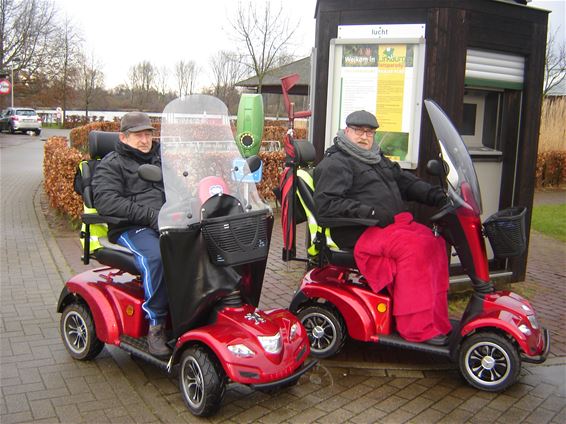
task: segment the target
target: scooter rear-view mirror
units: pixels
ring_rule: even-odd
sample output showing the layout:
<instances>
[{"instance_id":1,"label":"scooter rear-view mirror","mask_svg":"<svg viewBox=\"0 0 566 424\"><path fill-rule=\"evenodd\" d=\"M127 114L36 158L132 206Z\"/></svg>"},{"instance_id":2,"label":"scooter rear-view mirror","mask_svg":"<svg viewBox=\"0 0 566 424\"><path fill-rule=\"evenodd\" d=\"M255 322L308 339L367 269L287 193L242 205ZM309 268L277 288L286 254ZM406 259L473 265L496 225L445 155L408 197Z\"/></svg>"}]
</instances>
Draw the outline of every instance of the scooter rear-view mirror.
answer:
<instances>
[{"instance_id":1,"label":"scooter rear-view mirror","mask_svg":"<svg viewBox=\"0 0 566 424\"><path fill-rule=\"evenodd\" d=\"M251 173L257 171L260 167L262 163L260 158L256 155L254 155L247 158L246 161Z\"/></svg>"},{"instance_id":2,"label":"scooter rear-view mirror","mask_svg":"<svg viewBox=\"0 0 566 424\"><path fill-rule=\"evenodd\" d=\"M142 164L138 169L138 174L140 178L146 181L151 182L157 183L162 181L162 173L161 168L155 165L149 164Z\"/></svg>"}]
</instances>

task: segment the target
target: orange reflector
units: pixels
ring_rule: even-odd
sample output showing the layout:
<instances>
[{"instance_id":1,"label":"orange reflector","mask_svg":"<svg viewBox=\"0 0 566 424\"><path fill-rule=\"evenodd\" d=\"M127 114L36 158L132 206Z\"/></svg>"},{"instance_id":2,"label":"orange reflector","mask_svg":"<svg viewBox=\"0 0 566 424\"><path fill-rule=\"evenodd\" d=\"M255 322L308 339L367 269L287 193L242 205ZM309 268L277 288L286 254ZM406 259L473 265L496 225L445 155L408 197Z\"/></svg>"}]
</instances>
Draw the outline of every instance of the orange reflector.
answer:
<instances>
[{"instance_id":1,"label":"orange reflector","mask_svg":"<svg viewBox=\"0 0 566 424\"><path fill-rule=\"evenodd\" d=\"M387 309L387 307L385 303L381 303L377 305L377 311L381 313L384 313Z\"/></svg>"},{"instance_id":2,"label":"orange reflector","mask_svg":"<svg viewBox=\"0 0 566 424\"><path fill-rule=\"evenodd\" d=\"M134 307L132 305L128 305L126 308L126 314L129 316L133 316L134 314Z\"/></svg>"}]
</instances>

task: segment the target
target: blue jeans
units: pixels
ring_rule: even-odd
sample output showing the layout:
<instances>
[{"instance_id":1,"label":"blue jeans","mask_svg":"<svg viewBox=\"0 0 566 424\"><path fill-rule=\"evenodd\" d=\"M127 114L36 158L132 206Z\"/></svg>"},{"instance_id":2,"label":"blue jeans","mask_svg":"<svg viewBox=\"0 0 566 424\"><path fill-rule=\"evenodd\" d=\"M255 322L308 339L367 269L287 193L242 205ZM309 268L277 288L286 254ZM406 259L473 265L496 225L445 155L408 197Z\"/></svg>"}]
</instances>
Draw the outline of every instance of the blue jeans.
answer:
<instances>
[{"instance_id":1,"label":"blue jeans","mask_svg":"<svg viewBox=\"0 0 566 424\"><path fill-rule=\"evenodd\" d=\"M145 295L145 301L142 306L143 309L146 313L151 325L155 325L164 323L168 312L168 302L164 276L163 264L161 258L159 243L159 234L154 230L148 227L141 227L136 229L132 229L122 233L118 239L118 244L128 248L133 252L137 267L141 274Z\"/></svg>"}]
</instances>

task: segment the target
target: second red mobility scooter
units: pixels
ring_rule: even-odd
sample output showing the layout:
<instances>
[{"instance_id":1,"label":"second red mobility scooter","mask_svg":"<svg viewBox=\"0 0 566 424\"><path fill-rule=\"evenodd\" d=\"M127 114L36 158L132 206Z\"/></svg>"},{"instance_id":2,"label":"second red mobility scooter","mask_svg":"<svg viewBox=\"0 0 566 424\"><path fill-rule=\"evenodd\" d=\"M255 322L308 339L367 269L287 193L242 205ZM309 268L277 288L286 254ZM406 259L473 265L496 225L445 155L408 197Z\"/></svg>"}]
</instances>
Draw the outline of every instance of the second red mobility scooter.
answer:
<instances>
[{"instance_id":1,"label":"second red mobility scooter","mask_svg":"<svg viewBox=\"0 0 566 424\"><path fill-rule=\"evenodd\" d=\"M60 296L57 310L61 313L60 328L64 345L72 357L79 360L93 359L103 348L105 343L117 346L132 354L168 371L178 368L180 389L186 404L193 414L203 416L212 414L219 408L228 382L236 382L254 387L271 389L294 384L317 361L307 360L310 349L307 335L299 320L287 310L261 311L258 307L269 249L273 218L272 210L258 195L255 184L260 161L257 156L244 160L235 144L226 107L221 101L211 96L195 95L174 100L164 109L161 126L161 144L162 170L151 165L142 165L137 173L148 185L164 181L166 202L159 214L160 243L170 310L169 336L172 353L168 358L153 357L148 351L146 339L148 324L143 310L144 292L131 252L98 238L99 247L91 253L91 226L109 222L116 222L117 218L88 213L82 216L85 223L85 262L91 255L104 266L73 276L66 284ZM89 140L92 159L103 157L118 142L116 133L98 133ZM86 206L92 207L92 194L88 185L83 193Z\"/></svg>"},{"instance_id":2,"label":"second red mobility scooter","mask_svg":"<svg viewBox=\"0 0 566 424\"><path fill-rule=\"evenodd\" d=\"M311 268L304 277L292 300L290 310L298 316L308 332L312 356L324 358L337 354L343 346L348 336L356 340L421 351L444 356L458 363L460 371L469 384L476 388L487 391L501 391L513 384L520 374L521 361L540 363L546 359L550 347L549 332L541 327L533 308L527 300L510 291L495 291L490 278L483 231L487 233L496 256L507 257L523 254L526 246L524 208L512 208L498 212L484 223L482 231L480 187L470 156L458 132L442 109L434 101L426 100L425 105L440 145L442 162L437 160L430 161L427 167L430 173L440 177L450 200L448 204L431 217L432 231L442 236L455 250L474 290L466 310L459 321L455 321L447 346L437 346L406 341L396 333L392 302L387 290L379 293L373 292L358 271L351 251L341 250L327 246L324 225L352 225L351 222L317 223L313 213L313 184L305 170L299 168L315 158L309 142L293 142L287 147L289 172L295 172L295 180L292 185L297 200L289 203L291 208L296 203L302 205L311 234L309 251Z\"/></svg>"}]
</instances>

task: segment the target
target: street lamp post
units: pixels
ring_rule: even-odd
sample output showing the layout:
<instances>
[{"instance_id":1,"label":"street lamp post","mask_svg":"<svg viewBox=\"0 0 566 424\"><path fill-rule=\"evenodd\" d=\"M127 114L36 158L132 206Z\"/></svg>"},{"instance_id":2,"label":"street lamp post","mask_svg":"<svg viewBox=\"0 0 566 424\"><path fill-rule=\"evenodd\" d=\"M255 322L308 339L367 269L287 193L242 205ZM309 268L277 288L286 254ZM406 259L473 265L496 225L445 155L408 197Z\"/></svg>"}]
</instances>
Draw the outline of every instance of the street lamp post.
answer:
<instances>
[{"instance_id":1,"label":"street lamp post","mask_svg":"<svg viewBox=\"0 0 566 424\"><path fill-rule=\"evenodd\" d=\"M14 64L12 64L11 69L11 106L13 109L14 105Z\"/></svg>"},{"instance_id":2,"label":"street lamp post","mask_svg":"<svg viewBox=\"0 0 566 424\"><path fill-rule=\"evenodd\" d=\"M14 105L14 86L15 88L14 79L14 68L15 64L20 62L20 60L19 58L15 58L12 60L11 69L11 106L13 109Z\"/></svg>"}]
</instances>

